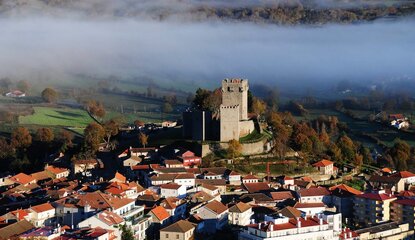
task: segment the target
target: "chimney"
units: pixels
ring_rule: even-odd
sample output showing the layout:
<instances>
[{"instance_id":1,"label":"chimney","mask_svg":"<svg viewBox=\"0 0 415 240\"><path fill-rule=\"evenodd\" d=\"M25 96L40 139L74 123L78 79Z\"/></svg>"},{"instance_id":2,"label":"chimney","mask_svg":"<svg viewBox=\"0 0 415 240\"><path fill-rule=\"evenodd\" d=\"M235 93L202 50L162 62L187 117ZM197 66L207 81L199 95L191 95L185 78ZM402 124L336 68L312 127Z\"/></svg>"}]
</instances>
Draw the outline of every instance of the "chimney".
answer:
<instances>
[{"instance_id":1,"label":"chimney","mask_svg":"<svg viewBox=\"0 0 415 240\"><path fill-rule=\"evenodd\" d=\"M347 239L347 233L345 231L344 236L344 237L342 238Z\"/></svg>"},{"instance_id":2,"label":"chimney","mask_svg":"<svg viewBox=\"0 0 415 240\"><path fill-rule=\"evenodd\" d=\"M255 219L251 219L251 224L255 224Z\"/></svg>"},{"instance_id":3,"label":"chimney","mask_svg":"<svg viewBox=\"0 0 415 240\"><path fill-rule=\"evenodd\" d=\"M261 230L261 223L258 224L258 229Z\"/></svg>"},{"instance_id":4,"label":"chimney","mask_svg":"<svg viewBox=\"0 0 415 240\"><path fill-rule=\"evenodd\" d=\"M301 222L299 218L297 218L297 227L300 228L301 228Z\"/></svg>"},{"instance_id":5,"label":"chimney","mask_svg":"<svg viewBox=\"0 0 415 240\"><path fill-rule=\"evenodd\" d=\"M348 232L349 238L352 238L352 232L350 231Z\"/></svg>"},{"instance_id":6,"label":"chimney","mask_svg":"<svg viewBox=\"0 0 415 240\"><path fill-rule=\"evenodd\" d=\"M270 225L270 230L273 231L274 231L274 230L273 226L275 225L271 224Z\"/></svg>"},{"instance_id":7,"label":"chimney","mask_svg":"<svg viewBox=\"0 0 415 240\"><path fill-rule=\"evenodd\" d=\"M307 220L307 215L306 216L305 214L304 219Z\"/></svg>"},{"instance_id":8,"label":"chimney","mask_svg":"<svg viewBox=\"0 0 415 240\"><path fill-rule=\"evenodd\" d=\"M323 225L323 219L321 217L319 220L320 225Z\"/></svg>"}]
</instances>

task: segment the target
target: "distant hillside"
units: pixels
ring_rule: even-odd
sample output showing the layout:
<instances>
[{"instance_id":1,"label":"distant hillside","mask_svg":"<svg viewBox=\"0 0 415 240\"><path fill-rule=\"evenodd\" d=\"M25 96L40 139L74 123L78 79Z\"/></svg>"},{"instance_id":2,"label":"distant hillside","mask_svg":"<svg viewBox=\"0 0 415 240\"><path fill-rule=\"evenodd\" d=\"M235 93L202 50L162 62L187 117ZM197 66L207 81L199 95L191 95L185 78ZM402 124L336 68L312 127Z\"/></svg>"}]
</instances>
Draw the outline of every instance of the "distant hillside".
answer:
<instances>
[{"instance_id":1,"label":"distant hillside","mask_svg":"<svg viewBox=\"0 0 415 240\"><path fill-rule=\"evenodd\" d=\"M278 24L314 24L337 23L347 23L359 21L368 21L389 16L397 17L415 14L415 1L377 0L248 0L140 0L37 0L0 0L0 15L4 17L13 16L39 15L44 16L72 16L77 13L79 17L110 18L130 18L143 17L161 20L172 18L195 21L200 21L212 19L239 21L264 22Z\"/></svg>"}]
</instances>

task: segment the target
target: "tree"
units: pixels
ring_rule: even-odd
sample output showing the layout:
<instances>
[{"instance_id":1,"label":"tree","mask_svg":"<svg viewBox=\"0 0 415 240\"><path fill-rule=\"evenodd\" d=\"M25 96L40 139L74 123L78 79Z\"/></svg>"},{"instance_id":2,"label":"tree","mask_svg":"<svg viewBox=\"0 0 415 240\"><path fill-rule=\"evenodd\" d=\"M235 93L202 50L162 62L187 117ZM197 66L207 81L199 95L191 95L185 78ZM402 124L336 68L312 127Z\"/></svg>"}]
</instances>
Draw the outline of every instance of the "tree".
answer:
<instances>
[{"instance_id":1,"label":"tree","mask_svg":"<svg viewBox=\"0 0 415 240\"><path fill-rule=\"evenodd\" d=\"M145 148L148 143L148 135L144 134L145 133L140 132L139 136L139 140L142 146Z\"/></svg>"},{"instance_id":2,"label":"tree","mask_svg":"<svg viewBox=\"0 0 415 240\"><path fill-rule=\"evenodd\" d=\"M103 127L97 123L96 122L92 122L85 128L84 133L85 139L84 137L85 145L85 146L94 152L98 150L99 145L103 138L105 134L105 131Z\"/></svg>"},{"instance_id":3,"label":"tree","mask_svg":"<svg viewBox=\"0 0 415 240\"><path fill-rule=\"evenodd\" d=\"M32 137L28 129L24 127L17 127L17 128L13 130L11 137L12 140L11 141L13 147L18 148L25 148L29 147L32 143Z\"/></svg>"},{"instance_id":4,"label":"tree","mask_svg":"<svg viewBox=\"0 0 415 240\"><path fill-rule=\"evenodd\" d=\"M266 103L260 99L254 97L252 101L252 112L258 116L262 115L265 112L266 108Z\"/></svg>"},{"instance_id":5,"label":"tree","mask_svg":"<svg viewBox=\"0 0 415 240\"><path fill-rule=\"evenodd\" d=\"M121 240L133 240L135 239L132 231L130 227L127 227L125 224L121 226L121 232L122 230L121 236Z\"/></svg>"},{"instance_id":6,"label":"tree","mask_svg":"<svg viewBox=\"0 0 415 240\"><path fill-rule=\"evenodd\" d=\"M37 140L44 143L49 143L53 141L54 139L54 135L53 131L49 128L39 128L37 131L36 136L36 140Z\"/></svg>"},{"instance_id":7,"label":"tree","mask_svg":"<svg viewBox=\"0 0 415 240\"><path fill-rule=\"evenodd\" d=\"M94 100L88 100L86 104L86 108L89 113L97 117L102 118L105 116L106 112L104 107L102 103Z\"/></svg>"},{"instance_id":8,"label":"tree","mask_svg":"<svg viewBox=\"0 0 415 240\"><path fill-rule=\"evenodd\" d=\"M12 83L10 79L8 78L4 78L0 79L0 87L2 92L5 93L10 90L10 87Z\"/></svg>"},{"instance_id":9,"label":"tree","mask_svg":"<svg viewBox=\"0 0 415 240\"><path fill-rule=\"evenodd\" d=\"M162 107L162 112L167 113L171 113L173 110L173 108L170 103L166 102L165 102Z\"/></svg>"},{"instance_id":10,"label":"tree","mask_svg":"<svg viewBox=\"0 0 415 240\"><path fill-rule=\"evenodd\" d=\"M233 159L238 156L241 155L242 147L242 146L238 140L233 139L228 142L227 155Z\"/></svg>"},{"instance_id":11,"label":"tree","mask_svg":"<svg viewBox=\"0 0 415 240\"><path fill-rule=\"evenodd\" d=\"M20 80L22 81L17 82L17 89L23 92L27 92L29 90L30 86L28 82L24 80Z\"/></svg>"},{"instance_id":12,"label":"tree","mask_svg":"<svg viewBox=\"0 0 415 240\"><path fill-rule=\"evenodd\" d=\"M54 89L50 88L46 88L42 91L41 95L43 100L49 103L52 103L57 101L58 94Z\"/></svg>"},{"instance_id":13,"label":"tree","mask_svg":"<svg viewBox=\"0 0 415 240\"><path fill-rule=\"evenodd\" d=\"M70 132L66 130L62 130L60 133L59 138L59 140L62 144L61 151L65 152L67 148L73 146L73 141L72 143L73 138L73 134Z\"/></svg>"},{"instance_id":14,"label":"tree","mask_svg":"<svg viewBox=\"0 0 415 240\"><path fill-rule=\"evenodd\" d=\"M145 125L146 124L142 121L140 120L136 120L135 119L134 124L136 127L141 127Z\"/></svg>"},{"instance_id":15,"label":"tree","mask_svg":"<svg viewBox=\"0 0 415 240\"><path fill-rule=\"evenodd\" d=\"M279 158L284 158L288 148L287 144L289 139L290 134L288 129L283 124L279 123L275 123L273 129L273 142L274 144L272 149L275 155L276 154Z\"/></svg>"},{"instance_id":16,"label":"tree","mask_svg":"<svg viewBox=\"0 0 415 240\"><path fill-rule=\"evenodd\" d=\"M337 145L340 149L345 160L351 162L355 159L356 149L355 145L353 142L348 136L344 134L343 136L340 136L337 142Z\"/></svg>"},{"instance_id":17,"label":"tree","mask_svg":"<svg viewBox=\"0 0 415 240\"><path fill-rule=\"evenodd\" d=\"M118 134L119 130L119 124L115 119L111 119L103 124L103 126L105 133L105 141L107 144L107 148L109 144L110 143L111 137L112 137Z\"/></svg>"},{"instance_id":18,"label":"tree","mask_svg":"<svg viewBox=\"0 0 415 240\"><path fill-rule=\"evenodd\" d=\"M13 149L4 137L0 137L0 159L5 159L13 155L14 153Z\"/></svg>"}]
</instances>

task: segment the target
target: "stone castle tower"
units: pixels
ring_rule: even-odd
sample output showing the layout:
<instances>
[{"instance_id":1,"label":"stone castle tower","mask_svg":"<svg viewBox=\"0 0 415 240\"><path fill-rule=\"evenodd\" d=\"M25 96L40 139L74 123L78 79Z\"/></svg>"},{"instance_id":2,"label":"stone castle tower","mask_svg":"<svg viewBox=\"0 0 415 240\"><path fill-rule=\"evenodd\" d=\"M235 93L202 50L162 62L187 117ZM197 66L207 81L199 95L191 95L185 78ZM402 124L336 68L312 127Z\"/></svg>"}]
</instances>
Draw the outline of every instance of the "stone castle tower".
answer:
<instances>
[{"instance_id":1,"label":"stone castle tower","mask_svg":"<svg viewBox=\"0 0 415 240\"><path fill-rule=\"evenodd\" d=\"M248 80L244 79L223 79L222 82L222 106L234 106L239 105L239 120L248 120L248 92L249 88L248 84Z\"/></svg>"},{"instance_id":2,"label":"stone castle tower","mask_svg":"<svg viewBox=\"0 0 415 240\"><path fill-rule=\"evenodd\" d=\"M254 123L248 119L248 92L249 88L248 84L248 80L244 79L224 79L222 82L222 103L220 107L220 142L226 142L233 139L240 140L238 139L249 134L254 130Z\"/></svg>"}]
</instances>

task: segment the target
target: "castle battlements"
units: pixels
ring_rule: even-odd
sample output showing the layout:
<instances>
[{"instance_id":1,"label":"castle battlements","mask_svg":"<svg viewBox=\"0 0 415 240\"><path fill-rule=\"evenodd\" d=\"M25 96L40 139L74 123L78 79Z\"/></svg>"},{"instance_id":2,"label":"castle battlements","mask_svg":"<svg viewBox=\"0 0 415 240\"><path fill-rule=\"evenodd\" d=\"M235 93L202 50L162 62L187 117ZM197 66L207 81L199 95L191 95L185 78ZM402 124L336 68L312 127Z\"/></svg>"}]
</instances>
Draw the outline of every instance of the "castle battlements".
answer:
<instances>
[{"instance_id":1,"label":"castle battlements","mask_svg":"<svg viewBox=\"0 0 415 240\"><path fill-rule=\"evenodd\" d=\"M220 108L223 109L234 109L239 108L240 105L235 105L229 106L221 105Z\"/></svg>"}]
</instances>

